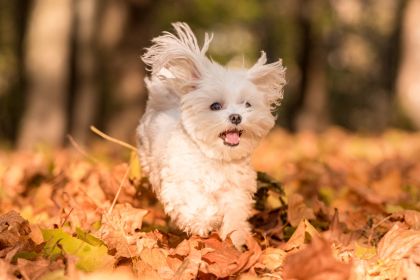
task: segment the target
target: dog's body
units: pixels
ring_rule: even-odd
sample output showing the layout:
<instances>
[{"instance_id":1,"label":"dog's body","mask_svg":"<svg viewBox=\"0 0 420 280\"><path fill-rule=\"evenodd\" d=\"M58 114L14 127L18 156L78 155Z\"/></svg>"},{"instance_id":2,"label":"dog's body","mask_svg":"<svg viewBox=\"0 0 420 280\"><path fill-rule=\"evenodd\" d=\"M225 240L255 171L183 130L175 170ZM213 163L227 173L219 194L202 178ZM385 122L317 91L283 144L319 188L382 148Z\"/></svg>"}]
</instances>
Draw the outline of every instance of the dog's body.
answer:
<instances>
[{"instance_id":1,"label":"dog's body","mask_svg":"<svg viewBox=\"0 0 420 280\"><path fill-rule=\"evenodd\" d=\"M250 227L247 221L252 208L253 194L256 190L256 174L250 166L250 156L260 140L273 127L275 119L270 110L282 99L282 89L284 85L284 69L280 62L265 65L266 59L264 53L257 63L250 69L227 69L208 59L205 54L211 39L206 35L204 46L200 50L194 35L186 24L178 23L175 26L177 36L167 33L153 40L154 44L142 58L152 71L151 78L146 80L149 96L146 111L138 127L140 160L158 198L163 203L165 211L180 228L187 232L204 236L213 230L219 230L222 239L229 235L237 248L242 245L250 231Z\"/></svg>"}]
</instances>

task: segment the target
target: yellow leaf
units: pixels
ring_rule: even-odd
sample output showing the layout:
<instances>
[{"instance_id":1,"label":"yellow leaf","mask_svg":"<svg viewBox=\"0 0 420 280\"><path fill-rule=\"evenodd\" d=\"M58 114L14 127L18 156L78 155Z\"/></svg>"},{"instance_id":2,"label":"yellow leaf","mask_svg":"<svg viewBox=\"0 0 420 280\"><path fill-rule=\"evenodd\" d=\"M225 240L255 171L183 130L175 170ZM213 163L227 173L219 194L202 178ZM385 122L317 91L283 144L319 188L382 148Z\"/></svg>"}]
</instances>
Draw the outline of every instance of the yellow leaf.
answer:
<instances>
[{"instance_id":1,"label":"yellow leaf","mask_svg":"<svg viewBox=\"0 0 420 280\"><path fill-rule=\"evenodd\" d=\"M130 180L135 181L140 180L142 176L142 173L140 164L137 152L133 151L131 151L130 158L130 162L129 167L130 165L129 178Z\"/></svg>"},{"instance_id":2,"label":"yellow leaf","mask_svg":"<svg viewBox=\"0 0 420 280\"><path fill-rule=\"evenodd\" d=\"M376 255L376 248L372 246L366 246L362 245L357 242L356 241L354 252L356 257L360 259L366 259L364 260L370 259Z\"/></svg>"}]
</instances>

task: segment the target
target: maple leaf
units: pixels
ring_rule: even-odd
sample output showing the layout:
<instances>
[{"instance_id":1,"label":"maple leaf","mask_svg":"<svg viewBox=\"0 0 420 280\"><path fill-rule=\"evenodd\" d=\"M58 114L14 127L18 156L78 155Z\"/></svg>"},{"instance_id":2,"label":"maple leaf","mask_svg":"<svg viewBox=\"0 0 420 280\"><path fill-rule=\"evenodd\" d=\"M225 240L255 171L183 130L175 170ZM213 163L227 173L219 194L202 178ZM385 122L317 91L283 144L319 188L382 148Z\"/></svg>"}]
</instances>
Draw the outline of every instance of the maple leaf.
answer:
<instances>
[{"instance_id":1,"label":"maple leaf","mask_svg":"<svg viewBox=\"0 0 420 280\"><path fill-rule=\"evenodd\" d=\"M208 252L204 254L202 258L205 263L206 264L200 267L200 271L212 274L219 278L222 278L236 274L247 270L257 262L261 254L261 249L256 241L251 236L247 240L247 244L248 250L243 252L238 251L233 245L229 238L223 242L217 235L211 235L208 239L204 239L203 242Z\"/></svg>"},{"instance_id":2,"label":"maple leaf","mask_svg":"<svg viewBox=\"0 0 420 280\"><path fill-rule=\"evenodd\" d=\"M173 280L191 280L196 279L200 268L203 262L202 257L208 250L203 250L203 244L201 239L193 235L191 238L180 243L175 250L173 250L171 254L174 256L184 256L181 264L179 264L173 277Z\"/></svg>"},{"instance_id":3,"label":"maple leaf","mask_svg":"<svg viewBox=\"0 0 420 280\"><path fill-rule=\"evenodd\" d=\"M98 238L105 242L110 250L116 250L116 258L121 257L131 258L137 254L137 240L144 234L140 232L142 225L142 218L149 212L146 210L133 208L130 204L117 204L111 213L107 213L102 216L101 227L96 234Z\"/></svg>"}]
</instances>

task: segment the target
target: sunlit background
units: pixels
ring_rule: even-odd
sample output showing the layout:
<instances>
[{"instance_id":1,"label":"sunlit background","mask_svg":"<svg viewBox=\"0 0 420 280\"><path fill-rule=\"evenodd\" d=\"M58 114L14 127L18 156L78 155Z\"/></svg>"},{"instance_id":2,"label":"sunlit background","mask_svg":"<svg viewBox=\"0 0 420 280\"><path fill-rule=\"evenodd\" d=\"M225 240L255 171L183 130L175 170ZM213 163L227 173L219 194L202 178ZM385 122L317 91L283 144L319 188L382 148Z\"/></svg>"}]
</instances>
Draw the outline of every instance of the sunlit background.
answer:
<instances>
[{"instance_id":1,"label":"sunlit background","mask_svg":"<svg viewBox=\"0 0 420 280\"><path fill-rule=\"evenodd\" d=\"M87 144L93 136L88 127L92 125L121 140L134 143L135 128L144 110L146 95L143 80L146 74L140 56L153 38L165 30L171 30L170 22L181 21L188 22L201 40L206 32L215 33L210 52L211 58L224 64L236 65L241 64L252 65L264 49L271 63L281 57L287 69L287 84L283 106L279 109L278 125L292 131L310 130L320 132L333 125L364 133L379 133L391 127L406 129L420 129L420 0L268 0L264 1L254 0L190 0L167 1L159 0L0 0L0 142L2 147L31 148L40 143L58 147L66 144L68 133L80 143Z\"/></svg>"}]
</instances>

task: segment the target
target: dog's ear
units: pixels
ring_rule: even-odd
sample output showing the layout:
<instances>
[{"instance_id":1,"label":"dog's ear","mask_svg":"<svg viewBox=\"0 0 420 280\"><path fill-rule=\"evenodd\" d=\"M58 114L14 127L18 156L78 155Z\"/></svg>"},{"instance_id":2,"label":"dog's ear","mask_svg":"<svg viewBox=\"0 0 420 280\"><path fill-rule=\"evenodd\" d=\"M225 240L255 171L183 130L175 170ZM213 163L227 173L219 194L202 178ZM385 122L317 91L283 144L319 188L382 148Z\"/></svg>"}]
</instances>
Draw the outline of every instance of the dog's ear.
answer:
<instances>
[{"instance_id":1,"label":"dog's ear","mask_svg":"<svg viewBox=\"0 0 420 280\"><path fill-rule=\"evenodd\" d=\"M286 69L282 65L282 61L280 60L274 63L266 64L267 60L265 52L262 52L260 57L256 63L248 71L248 77L257 87L260 91L264 94L266 101L273 109L279 105L283 97L283 87L286 85L285 74Z\"/></svg>"},{"instance_id":2,"label":"dog's ear","mask_svg":"<svg viewBox=\"0 0 420 280\"><path fill-rule=\"evenodd\" d=\"M152 76L156 76L176 87L179 93L186 93L194 89L204 72L209 61L205 54L213 37L206 33L204 43L202 48L199 47L197 40L194 34L186 23L174 23L175 34L164 32L162 36L157 37L152 40L153 44L151 47L146 49L146 53L141 57L152 73Z\"/></svg>"}]
</instances>

